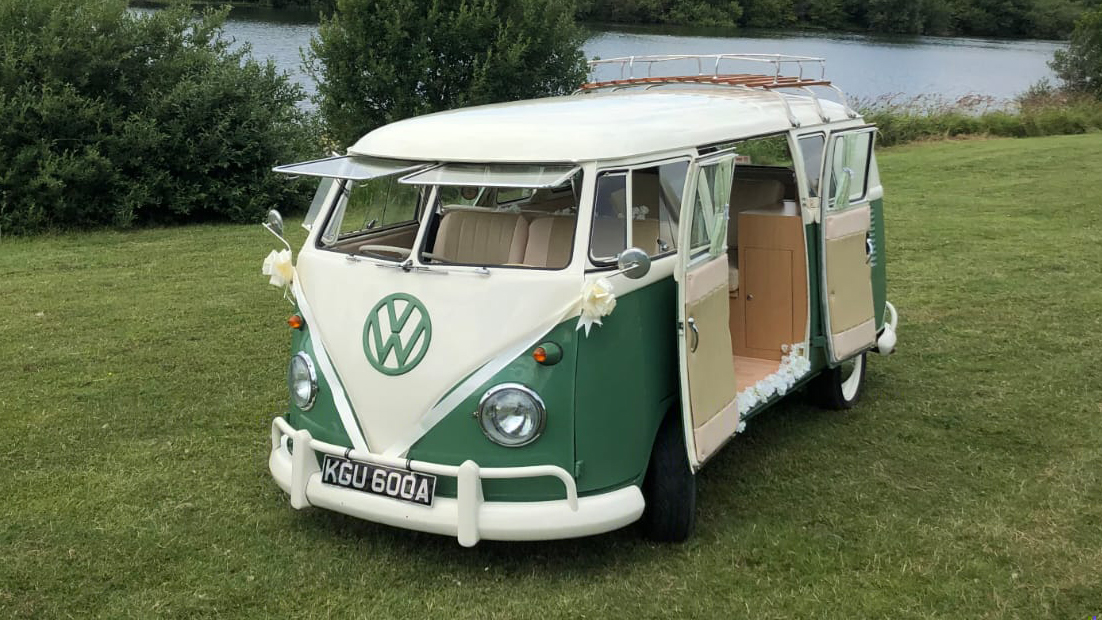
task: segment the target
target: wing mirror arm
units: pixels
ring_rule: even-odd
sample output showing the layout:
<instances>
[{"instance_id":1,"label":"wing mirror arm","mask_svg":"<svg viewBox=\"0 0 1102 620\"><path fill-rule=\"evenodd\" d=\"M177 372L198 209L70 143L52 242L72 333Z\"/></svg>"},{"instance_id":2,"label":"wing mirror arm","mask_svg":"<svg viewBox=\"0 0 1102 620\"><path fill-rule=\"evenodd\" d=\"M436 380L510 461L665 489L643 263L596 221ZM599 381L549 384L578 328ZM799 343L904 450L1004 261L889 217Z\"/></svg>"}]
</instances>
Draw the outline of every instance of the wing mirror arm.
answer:
<instances>
[{"instance_id":1,"label":"wing mirror arm","mask_svg":"<svg viewBox=\"0 0 1102 620\"><path fill-rule=\"evenodd\" d=\"M284 224L281 214L277 210L273 209L268 212L265 222L261 225L276 237L285 246L287 250L292 250L291 246L283 236Z\"/></svg>"}]
</instances>

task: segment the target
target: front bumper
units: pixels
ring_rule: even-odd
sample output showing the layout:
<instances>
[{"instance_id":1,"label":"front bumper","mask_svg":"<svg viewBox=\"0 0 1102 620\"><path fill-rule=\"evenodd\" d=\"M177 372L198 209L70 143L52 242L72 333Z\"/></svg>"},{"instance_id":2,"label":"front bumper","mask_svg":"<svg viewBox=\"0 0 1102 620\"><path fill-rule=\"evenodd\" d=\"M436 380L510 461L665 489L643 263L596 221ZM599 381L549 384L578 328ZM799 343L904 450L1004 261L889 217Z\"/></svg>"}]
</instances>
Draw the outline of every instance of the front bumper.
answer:
<instances>
[{"instance_id":1,"label":"front bumper","mask_svg":"<svg viewBox=\"0 0 1102 620\"><path fill-rule=\"evenodd\" d=\"M607 532L634 522L642 515L644 501L640 489L633 485L604 494L578 498L574 479L563 468L550 465L506 468L481 468L469 459L458 467L389 457L348 449L314 439L307 430L294 430L281 416L272 422L269 467L275 482L290 496L290 504L297 509L314 506L393 526L456 537L461 545L471 547L481 540L546 540L579 537ZM438 498L428 507L322 483L317 452L355 460L457 478L457 498ZM545 477L555 477L564 483L566 498L562 500L527 502L486 502L483 498L481 480L486 479ZM293 454L287 445L287 439L293 440Z\"/></svg>"}]
</instances>

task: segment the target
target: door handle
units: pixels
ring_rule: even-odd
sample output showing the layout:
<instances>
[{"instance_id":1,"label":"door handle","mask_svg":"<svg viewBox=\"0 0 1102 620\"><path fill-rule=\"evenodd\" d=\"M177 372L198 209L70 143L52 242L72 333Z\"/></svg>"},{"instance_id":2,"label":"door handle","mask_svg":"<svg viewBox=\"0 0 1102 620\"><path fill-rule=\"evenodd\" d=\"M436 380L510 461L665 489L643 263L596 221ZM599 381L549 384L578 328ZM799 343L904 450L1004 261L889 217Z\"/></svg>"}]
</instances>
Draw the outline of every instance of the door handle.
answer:
<instances>
[{"instance_id":1,"label":"door handle","mask_svg":"<svg viewBox=\"0 0 1102 620\"><path fill-rule=\"evenodd\" d=\"M699 331L696 325L696 322L694 318L690 317L687 322L690 329L693 335L693 339L691 347L691 352L695 353L698 347L699 343Z\"/></svg>"},{"instance_id":2,"label":"door handle","mask_svg":"<svg viewBox=\"0 0 1102 620\"><path fill-rule=\"evenodd\" d=\"M867 236L866 239L866 256L865 263L870 264L872 259L874 250L872 241L871 237Z\"/></svg>"}]
</instances>

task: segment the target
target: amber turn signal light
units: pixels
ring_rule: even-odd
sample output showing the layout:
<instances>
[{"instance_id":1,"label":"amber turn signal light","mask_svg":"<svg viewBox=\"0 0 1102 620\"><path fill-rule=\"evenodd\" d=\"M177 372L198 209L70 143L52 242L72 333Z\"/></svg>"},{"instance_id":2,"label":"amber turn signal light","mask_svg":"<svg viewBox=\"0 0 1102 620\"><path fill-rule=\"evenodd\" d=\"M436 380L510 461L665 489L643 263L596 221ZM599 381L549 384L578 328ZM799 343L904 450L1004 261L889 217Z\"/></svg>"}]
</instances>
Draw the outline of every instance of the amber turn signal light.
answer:
<instances>
[{"instance_id":1,"label":"amber turn signal light","mask_svg":"<svg viewBox=\"0 0 1102 620\"><path fill-rule=\"evenodd\" d=\"M560 346L552 342L546 342L537 346L532 352L532 356L535 361L540 364L549 366L558 363L562 358L562 350Z\"/></svg>"},{"instance_id":2,"label":"amber turn signal light","mask_svg":"<svg viewBox=\"0 0 1102 620\"><path fill-rule=\"evenodd\" d=\"M304 325L304 321L301 316L296 314L290 316L287 320L287 324L294 329L301 329Z\"/></svg>"}]
</instances>

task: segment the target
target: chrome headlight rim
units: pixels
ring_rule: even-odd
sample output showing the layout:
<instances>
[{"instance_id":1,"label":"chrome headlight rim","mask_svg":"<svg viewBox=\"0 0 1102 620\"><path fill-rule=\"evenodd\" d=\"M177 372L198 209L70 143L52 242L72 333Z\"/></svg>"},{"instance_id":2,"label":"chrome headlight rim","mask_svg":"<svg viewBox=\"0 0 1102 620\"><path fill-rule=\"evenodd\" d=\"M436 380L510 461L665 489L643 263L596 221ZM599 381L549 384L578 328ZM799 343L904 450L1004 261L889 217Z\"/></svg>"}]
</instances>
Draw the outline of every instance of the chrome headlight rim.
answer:
<instances>
[{"instance_id":1,"label":"chrome headlight rim","mask_svg":"<svg viewBox=\"0 0 1102 620\"><path fill-rule=\"evenodd\" d=\"M497 445L508 448L517 448L530 445L541 437L545 429L547 421L546 406L540 395L527 386L519 383L503 383L494 386L487 390L480 399L476 415L480 429L489 441ZM530 437L518 442L513 443L503 442L500 438L494 437L488 429L485 405L491 398L499 393L508 390L513 390L521 392L531 399L538 417L535 428Z\"/></svg>"},{"instance_id":2,"label":"chrome headlight rim","mask_svg":"<svg viewBox=\"0 0 1102 620\"><path fill-rule=\"evenodd\" d=\"M302 411L308 411L314 406L318 392L318 382L315 367L311 358L304 352L300 351L293 356L289 365L287 380L292 403ZM310 386L310 395L308 399L305 403L300 403L297 398L292 375L294 371L296 361L301 361L306 369L308 375Z\"/></svg>"}]
</instances>

